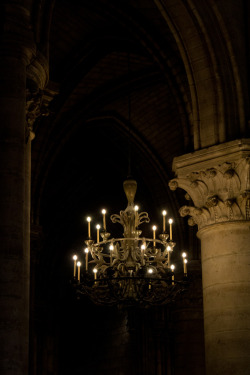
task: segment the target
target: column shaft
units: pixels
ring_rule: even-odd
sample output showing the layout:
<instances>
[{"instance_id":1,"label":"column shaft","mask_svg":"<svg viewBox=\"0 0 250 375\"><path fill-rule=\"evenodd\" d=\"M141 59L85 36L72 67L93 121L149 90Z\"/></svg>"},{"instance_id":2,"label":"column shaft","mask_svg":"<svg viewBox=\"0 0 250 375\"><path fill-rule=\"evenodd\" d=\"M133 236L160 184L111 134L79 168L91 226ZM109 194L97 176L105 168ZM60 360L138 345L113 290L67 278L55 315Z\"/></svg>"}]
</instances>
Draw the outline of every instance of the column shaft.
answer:
<instances>
[{"instance_id":1,"label":"column shaft","mask_svg":"<svg viewBox=\"0 0 250 375\"><path fill-rule=\"evenodd\" d=\"M0 374L5 375L23 375L28 373L29 289L29 192L29 182L24 181L29 169L30 151L26 152L25 131L26 83L26 67L27 63L23 58L2 56L0 60L0 112L1 116L0 137L0 227L1 243L0 260L1 264L0 307L0 319L1 323L0 334L1 347L0 352Z\"/></svg>"},{"instance_id":2,"label":"column shaft","mask_svg":"<svg viewBox=\"0 0 250 375\"><path fill-rule=\"evenodd\" d=\"M204 305L204 321L207 375L227 374L248 375L250 367L250 358L249 354L250 344L250 271L249 267L250 261L250 222L239 221L215 224L204 228L199 231L198 235L201 240L202 254L203 293Z\"/></svg>"}]
</instances>

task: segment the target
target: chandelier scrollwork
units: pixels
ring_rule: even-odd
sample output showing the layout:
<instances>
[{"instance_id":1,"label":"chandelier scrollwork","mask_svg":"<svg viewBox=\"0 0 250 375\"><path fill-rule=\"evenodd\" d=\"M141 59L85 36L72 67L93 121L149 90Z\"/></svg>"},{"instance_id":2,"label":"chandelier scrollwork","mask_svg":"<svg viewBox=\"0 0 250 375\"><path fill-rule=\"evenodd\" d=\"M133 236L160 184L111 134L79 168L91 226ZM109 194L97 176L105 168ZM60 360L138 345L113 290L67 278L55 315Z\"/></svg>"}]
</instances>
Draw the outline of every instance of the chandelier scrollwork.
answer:
<instances>
[{"instance_id":1,"label":"chandelier scrollwork","mask_svg":"<svg viewBox=\"0 0 250 375\"><path fill-rule=\"evenodd\" d=\"M184 276L182 280L175 280L174 267L171 263L171 257L175 244L172 239L172 219L169 220L170 234L166 233L166 211L163 211L163 232L156 239L156 227L153 225L153 238L142 237L142 231L138 228L141 224L151 222L147 212L139 212L139 208L134 203L137 186L136 180L128 179L123 184L128 203L127 208L119 214L111 215L111 221L123 225L123 238L110 238L111 234L106 231L106 211L102 210L103 218L103 230L100 234L100 225L97 225L97 238L96 243L91 237L91 220L88 216L88 238L85 242L87 247L85 249L85 267L81 273L81 263L77 261L78 257L74 255L74 270L73 285L78 296L85 295L89 296L94 303L104 305L134 305L145 306L166 304L172 301L186 288L187 280L187 264L186 253L183 253ZM89 261L89 253L92 259Z\"/></svg>"}]
</instances>

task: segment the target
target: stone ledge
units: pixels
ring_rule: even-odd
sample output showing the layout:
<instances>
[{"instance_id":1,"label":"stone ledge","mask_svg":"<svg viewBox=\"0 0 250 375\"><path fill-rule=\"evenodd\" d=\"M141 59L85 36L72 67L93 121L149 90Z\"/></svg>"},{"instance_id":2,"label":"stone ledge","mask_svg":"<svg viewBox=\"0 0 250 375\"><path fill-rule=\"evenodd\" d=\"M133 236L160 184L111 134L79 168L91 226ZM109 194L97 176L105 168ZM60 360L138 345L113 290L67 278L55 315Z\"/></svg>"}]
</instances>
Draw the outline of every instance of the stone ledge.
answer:
<instances>
[{"instance_id":1,"label":"stone ledge","mask_svg":"<svg viewBox=\"0 0 250 375\"><path fill-rule=\"evenodd\" d=\"M198 151L180 156L174 158L173 163L173 172L178 173L178 177L185 176L193 171L211 168L214 164L218 165L225 162L233 162L238 160L244 157L250 156L250 139L240 139L217 145L213 146L202 149Z\"/></svg>"}]
</instances>

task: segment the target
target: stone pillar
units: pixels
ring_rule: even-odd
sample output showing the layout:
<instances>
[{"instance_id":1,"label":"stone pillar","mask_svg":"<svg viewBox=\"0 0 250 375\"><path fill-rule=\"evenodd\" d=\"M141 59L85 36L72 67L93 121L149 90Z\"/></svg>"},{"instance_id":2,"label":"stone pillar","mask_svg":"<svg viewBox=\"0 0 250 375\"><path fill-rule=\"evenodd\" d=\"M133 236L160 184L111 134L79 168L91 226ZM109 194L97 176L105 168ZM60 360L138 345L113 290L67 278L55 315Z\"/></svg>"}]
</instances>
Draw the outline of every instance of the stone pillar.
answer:
<instances>
[{"instance_id":1,"label":"stone pillar","mask_svg":"<svg viewBox=\"0 0 250 375\"><path fill-rule=\"evenodd\" d=\"M37 65L35 61L37 52L34 45L32 29L30 23L30 11L14 2L11 4L5 4L0 8L4 13L2 35L0 49L0 236L1 240L0 259L1 268L0 279L0 371L1 375L26 375L28 371L29 314L29 293L30 261L30 164L31 156L30 149L31 129L27 126L26 109L26 91L27 71L33 71L31 67ZM30 60L34 61L34 65L30 65Z\"/></svg>"},{"instance_id":2,"label":"stone pillar","mask_svg":"<svg viewBox=\"0 0 250 375\"><path fill-rule=\"evenodd\" d=\"M29 295L29 230L28 221L29 203L26 198L25 176L27 169L26 164L27 160L26 153L25 131L26 83L26 67L28 62L27 55L20 52L20 56L11 54L0 57L0 112L1 116L0 137L0 228L1 244L0 261L1 265L0 314L1 327L0 334L1 347L0 354L0 373L4 375L10 374L21 375L27 374L28 369Z\"/></svg>"},{"instance_id":3,"label":"stone pillar","mask_svg":"<svg viewBox=\"0 0 250 375\"><path fill-rule=\"evenodd\" d=\"M193 202L193 206L185 206L180 209L181 216L191 215L188 221L191 225L198 225L198 236L201 241L204 317L206 364L207 375L219 375L223 374L232 375L248 375L250 367L250 358L249 353L250 341L250 188L250 139L229 142L221 145L215 146L176 158L172 165L178 177L170 182L170 188L174 191L177 187L184 188Z\"/></svg>"}]
</instances>

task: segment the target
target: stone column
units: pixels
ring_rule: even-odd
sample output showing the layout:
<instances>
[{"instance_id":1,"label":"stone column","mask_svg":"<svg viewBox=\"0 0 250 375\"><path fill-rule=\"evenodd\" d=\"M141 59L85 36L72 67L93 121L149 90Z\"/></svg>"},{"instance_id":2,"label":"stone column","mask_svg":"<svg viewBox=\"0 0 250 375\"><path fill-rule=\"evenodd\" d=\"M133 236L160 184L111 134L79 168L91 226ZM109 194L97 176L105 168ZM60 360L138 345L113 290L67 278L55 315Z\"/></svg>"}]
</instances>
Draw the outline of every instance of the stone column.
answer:
<instances>
[{"instance_id":1,"label":"stone column","mask_svg":"<svg viewBox=\"0 0 250 375\"><path fill-rule=\"evenodd\" d=\"M28 219L29 203L26 198L25 178L27 157L25 157L26 149L25 135L26 79L26 68L28 61L25 51L19 51L20 55L12 53L0 57L0 112L1 116L0 137L0 228L1 244L0 261L1 265L0 312L1 329L0 334L1 347L0 356L0 373L4 375L10 374L21 375L27 374L28 368L28 347L29 303L29 232Z\"/></svg>"},{"instance_id":2,"label":"stone column","mask_svg":"<svg viewBox=\"0 0 250 375\"><path fill-rule=\"evenodd\" d=\"M185 206L180 209L181 216L190 215L188 221L190 225L198 225L198 236L201 241L204 317L206 364L207 375L219 375L223 374L232 375L248 375L250 367L250 358L249 354L250 344L250 191L250 139L243 139L215 146L176 158L173 165L177 178L170 182L170 188L174 191L177 187L184 188L193 202L193 206Z\"/></svg>"},{"instance_id":3,"label":"stone column","mask_svg":"<svg viewBox=\"0 0 250 375\"><path fill-rule=\"evenodd\" d=\"M0 236L1 240L0 253L0 262L1 266L0 279L0 371L1 375L26 375L28 371L29 314L30 238L30 164L31 157L30 148L31 130L26 121L26 84L28 76L41 76L40 80L46 75L38 73L36 59L37 55L30 20L30 11L14 2L11 4L5 4L0 8L4 13L2 35L0 49ZM28 75L27 72L37 72Z\"/></svg>"}]
</instances>

